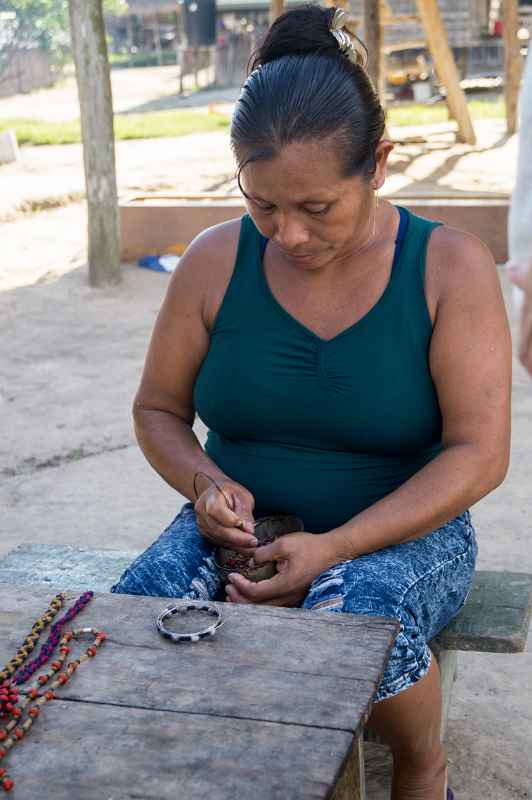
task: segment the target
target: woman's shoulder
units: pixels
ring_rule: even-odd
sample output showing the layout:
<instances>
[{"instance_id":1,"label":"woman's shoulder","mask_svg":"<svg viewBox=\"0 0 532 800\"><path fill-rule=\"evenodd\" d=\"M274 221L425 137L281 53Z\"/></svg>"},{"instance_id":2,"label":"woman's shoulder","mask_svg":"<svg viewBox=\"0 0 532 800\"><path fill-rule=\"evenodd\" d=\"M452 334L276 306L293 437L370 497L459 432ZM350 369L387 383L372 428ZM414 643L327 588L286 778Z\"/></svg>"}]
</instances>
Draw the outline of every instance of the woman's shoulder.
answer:
<instances>
[{"instance_id":1,"label":"woman's shoulder","mask_svg":"<svg viewBox=\"0 0 532 800\"><path fill-rule=\"evenodd\" d=\"M427 246L425 288L429 308L434 320L439 305L448 299L461 297L465 300L472 295L479 296L485 291L490 291L498 280L496 265L489 249L479 238L463 230L444 224L436 227L432 232Z\"/></svg>"},{"instance_id":2,"label":"woman's shoulder","mask_svg":"<svg viewBox=\"0 0 532 800\"><path fill-rule=\"evenodd\" d=\"M213 320L222 301L234 269L238 248L242 219L238 218L207 228L195 237L185 251L173 276L169 291L178 294L186 293L188 299L195 299L201 308L206 325L210 327L209 322Z\"/></svg>"},{"instance_id":3,"label":"woman's shoulder","mask_svg":"<svg viewBox=\"0 0 532 800\"><path fill-rule=\"evenodd\" d=\"M179 264L179 270L193 271L203 279L209 275L215 275L233 266L236 258L241 227L242 218L236 218L220 224L207 228L197 235L187 248Z\"/></svg>"}]
</instances>

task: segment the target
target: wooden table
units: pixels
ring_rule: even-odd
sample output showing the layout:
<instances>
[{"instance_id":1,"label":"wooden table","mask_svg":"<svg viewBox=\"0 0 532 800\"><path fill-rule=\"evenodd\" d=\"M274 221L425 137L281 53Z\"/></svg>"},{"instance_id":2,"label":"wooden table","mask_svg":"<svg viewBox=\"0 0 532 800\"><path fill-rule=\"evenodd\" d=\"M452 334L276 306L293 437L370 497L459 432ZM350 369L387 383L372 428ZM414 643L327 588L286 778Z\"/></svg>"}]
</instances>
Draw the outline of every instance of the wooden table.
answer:
<instances>
[{"instance_id":1,"label":"wooden table","mask_svg":"<svg viewBox=\"0 0 532 800\"><path fill-rule=\"evenodd\" d=\"M398 628L394 620L298 609L218 603L227 620L214 637L192 644L174 644L162 638L155 629L155 617L169 603L164 599L98 593L72 627L94 626L106 631L109 637L95 660L83 664L55 701L48 703L27 738L10 752L4 764L15 781L16 800L52 797L56 800L131 800L174 800L360 800L365 796L361 740L372 697L379 683ZM0 665L11 659L34 622L60 587L50 589L0 586ZM69 602L78 595L70 590L67 595Z\"/></svg>"}]
</instances>

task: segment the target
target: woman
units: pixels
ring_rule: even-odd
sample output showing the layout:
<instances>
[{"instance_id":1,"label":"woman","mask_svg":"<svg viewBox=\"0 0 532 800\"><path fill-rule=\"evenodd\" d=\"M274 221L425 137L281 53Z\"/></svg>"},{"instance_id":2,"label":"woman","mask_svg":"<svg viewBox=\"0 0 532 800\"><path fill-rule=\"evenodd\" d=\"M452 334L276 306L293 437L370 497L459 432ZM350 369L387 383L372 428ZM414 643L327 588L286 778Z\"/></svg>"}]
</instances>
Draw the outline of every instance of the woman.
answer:
<instances>
[{"instance_id":1,"label":"woman","mask_svg":"<svg viewBox=\"0 0 532 800\"><path fill-rule=\"evenodd\" d=\"M510 340L497 275L489 252L479 240L375 199L384 182L391 143L383 139L385 116L362 64L362 46L348 30L343 12L309 6L286 13L272 25L234 109L231 139L249 215L206 231L191 244L171 282L154 331L134 412L139 443L151 464L171 486L192 500L163 534L124 574L112 591L169 596L216 597L220 587L212 557L216 544L234 546L261 562L276 559L279 574L256 585L234 574L226 600L394 617L402 623L368 723L389 743L394 756L393 800L447 798L446 755L440 742L441 690L438 666L426 645L462 607L472 582L477 546L467 508L502 482L507 468L509 440ZM254 551L253 516L290 511L303 519L306 529ZM211 429L204 452L191 429L196 411Z\"/></svg>"}]
</instances>

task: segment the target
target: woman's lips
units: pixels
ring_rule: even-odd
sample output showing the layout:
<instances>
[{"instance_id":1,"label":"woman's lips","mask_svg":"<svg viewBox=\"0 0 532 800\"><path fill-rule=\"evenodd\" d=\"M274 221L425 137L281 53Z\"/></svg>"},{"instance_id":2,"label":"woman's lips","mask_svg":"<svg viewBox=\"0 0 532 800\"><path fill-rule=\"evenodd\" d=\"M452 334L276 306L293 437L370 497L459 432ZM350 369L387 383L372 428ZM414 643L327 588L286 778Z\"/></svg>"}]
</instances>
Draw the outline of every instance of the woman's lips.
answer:
<instances>
[{"instance_id":1,"label":"woman's lips","mask_svg":"<svg viewBox=\"0 0 532 800\"><path fill-rule=\"evenodd\" d=\"M286 256L291 259L296 260L307 260L312 258L316 256L315 255L311 253L291 253L287 251L284 251Z\"/></svg>"}]
</instances>

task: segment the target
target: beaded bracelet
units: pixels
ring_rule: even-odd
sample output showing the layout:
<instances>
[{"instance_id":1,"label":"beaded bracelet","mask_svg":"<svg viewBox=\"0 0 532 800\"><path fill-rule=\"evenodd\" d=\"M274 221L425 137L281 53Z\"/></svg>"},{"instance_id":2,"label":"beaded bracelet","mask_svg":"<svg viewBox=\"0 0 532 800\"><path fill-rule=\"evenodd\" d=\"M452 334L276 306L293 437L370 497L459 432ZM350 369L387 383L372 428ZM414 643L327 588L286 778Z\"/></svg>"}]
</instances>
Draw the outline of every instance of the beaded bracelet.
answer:
<instances>
[{"instance_id":1,"label":"beaded bracelet","mask_svg":"<svg viewBox=\"0 0 532 800\"><path fill-rule=\"evenodd\" d=\"M215 605L207 601L193 601L184 599L166 608L157 618L156 625L159 632L162 636L174 642L195 642L213 635L224 623L223 615ZM217 620L214 623L206 628L196 632L184 634L174 632L167 629L164 624L165 620L176 614L184 616L191 610L197 610L204 611Z\"/></svg>"}]
</instances>

